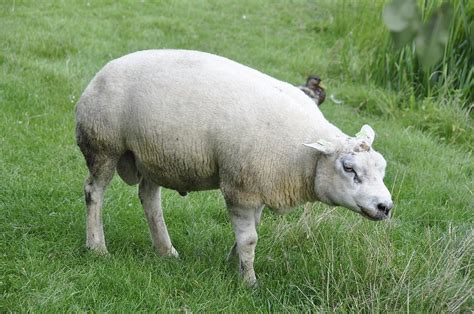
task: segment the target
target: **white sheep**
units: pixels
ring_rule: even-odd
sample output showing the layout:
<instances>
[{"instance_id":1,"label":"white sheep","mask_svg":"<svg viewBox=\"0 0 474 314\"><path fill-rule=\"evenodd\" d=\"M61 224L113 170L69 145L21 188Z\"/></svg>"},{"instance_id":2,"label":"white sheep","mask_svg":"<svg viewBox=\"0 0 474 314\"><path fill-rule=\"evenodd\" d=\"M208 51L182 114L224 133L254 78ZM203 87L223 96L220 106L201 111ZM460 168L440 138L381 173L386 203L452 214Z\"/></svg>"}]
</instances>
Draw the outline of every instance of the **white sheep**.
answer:
<instances>
[{"instance_id":1,"label":"white sheep","mask_svg":"<svg viewBox=\"0 0 474 314\"><path fill-rule=\"evenodd\" d=\"M129 184L139 184L139 194L148 222L154 247L160 255L179 256L170 240L163 216L160 201L160 186L181 192L220 189L225 199L236 238L236 243L230 253L238 253L241 272L246 283L253 286L256 282L253 265L257 236L256 228L265 205L275 212L283 213L302 203L320 201L332 205L341 205L374 220L388 219L392 205L391 196L383 182L386 163L382 156L370 147L375 135L370 126L363 126L357 137L349 137L327 121L314 103L298 88L228 59L203 52L180 50L151 50L133 53L109 62L90 82L76 106L76 130L77 142L85 158L90 174L86 180L84 189L87 208L87 247L98 252L107 253L101 218L101 210L104 192L116 169L122 179Z\"/></svg>"}]
</instances>

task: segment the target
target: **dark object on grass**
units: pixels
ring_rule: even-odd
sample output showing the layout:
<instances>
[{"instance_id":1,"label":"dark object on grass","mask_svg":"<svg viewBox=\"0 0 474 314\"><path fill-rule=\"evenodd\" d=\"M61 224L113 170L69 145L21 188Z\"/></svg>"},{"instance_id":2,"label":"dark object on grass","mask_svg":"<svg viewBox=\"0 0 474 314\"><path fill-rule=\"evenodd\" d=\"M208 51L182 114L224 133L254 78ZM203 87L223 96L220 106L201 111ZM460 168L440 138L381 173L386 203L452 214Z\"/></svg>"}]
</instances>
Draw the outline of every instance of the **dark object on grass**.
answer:
<instances>
[{"instance_id":1,"label":"dark object on grass","mask_svg":"<svg viewBox=\"0 0 474 314\"><path fill-rule=\"evenodd\" d=\"M326 95L324 87L321 84L321 80L319 76L314 76L312 75L307 78L306 84L298 86L306 95L313 99L315 103L319 106L324 102Z\"/></svg>"}]
</instances>

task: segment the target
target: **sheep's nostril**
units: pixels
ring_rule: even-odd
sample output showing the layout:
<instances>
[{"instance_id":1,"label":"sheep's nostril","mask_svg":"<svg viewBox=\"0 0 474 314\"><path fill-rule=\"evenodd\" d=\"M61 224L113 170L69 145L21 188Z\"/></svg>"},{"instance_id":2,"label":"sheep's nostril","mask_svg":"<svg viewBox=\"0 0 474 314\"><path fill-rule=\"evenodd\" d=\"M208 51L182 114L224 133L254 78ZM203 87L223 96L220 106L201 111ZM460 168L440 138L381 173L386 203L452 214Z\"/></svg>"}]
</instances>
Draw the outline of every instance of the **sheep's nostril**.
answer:
<instances>
[{"instance_id":1,"label":"sheep's nostril","mask_svg":"<svg viewBox=\"0 0 474 314\"><path fill-rule=\"evenodd\" d=\"M391 202L387 203L380 203L377 205L377 209L380 211L384 212L385 215L388 215L393 206L393 203Z\"/></svg>"}]
</instances>

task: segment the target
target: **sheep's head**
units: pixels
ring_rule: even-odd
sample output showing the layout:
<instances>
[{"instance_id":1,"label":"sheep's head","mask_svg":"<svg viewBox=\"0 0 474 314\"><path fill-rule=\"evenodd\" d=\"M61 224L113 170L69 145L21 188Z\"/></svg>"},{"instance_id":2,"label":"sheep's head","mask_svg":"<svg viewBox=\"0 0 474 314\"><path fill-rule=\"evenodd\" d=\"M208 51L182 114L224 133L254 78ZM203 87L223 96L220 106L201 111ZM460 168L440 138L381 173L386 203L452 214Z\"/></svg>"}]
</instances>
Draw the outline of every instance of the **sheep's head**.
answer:
<instances>
[{"instance_id":1,"label":"sheep's head","mask_svg":"<svg viewBox=\"0 0 474 314\"><path fill-rule=\"evenodd\" d=\"M317 150L321 153L318 163L315 180L315 191L320 201L324 202L330 205L337 205L346 207L372 220L382 220L390 217L390 211L393 206L390 193L383 181L385 173L386 162L380 153L376 152L371 146L375 136L373 129L369 125L364 125L356 137L346 139L337 143L321 140L315 143L305 145Z\"/></svg>"}]
</instances>

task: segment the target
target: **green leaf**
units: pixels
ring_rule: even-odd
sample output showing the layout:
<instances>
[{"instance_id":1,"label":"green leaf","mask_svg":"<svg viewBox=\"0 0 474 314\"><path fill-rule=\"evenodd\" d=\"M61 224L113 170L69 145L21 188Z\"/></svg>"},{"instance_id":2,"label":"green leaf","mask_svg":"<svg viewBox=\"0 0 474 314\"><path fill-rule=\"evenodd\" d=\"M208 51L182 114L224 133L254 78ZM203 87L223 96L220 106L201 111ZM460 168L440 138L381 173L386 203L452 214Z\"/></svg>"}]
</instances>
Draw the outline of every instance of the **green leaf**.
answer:
<instances>
[{"instance_id":1,"label":"green leaf","mask_svg":"<svg viewBox=\"0 0 474 314\"><path fill-rule=\"evenodd\" d=\"M421 22L421 15L419 9L414 0L393 0L392 2L385 6L383 13L383 20L391 32L392 37L396 50L401 48L413 40L419 30Z\"/></svg>"},{"instance_id":2,"label":"green leaf","mask_svg":"<svg viewBox=\"0 0 474 314\"><path fill-rule=\"evenodd\" d=\"M420 15L419 10L414 0L394 0L385 6L382 16L385 23L389 30L393 32L400 32L412 27L415 24L419 24L420 19Z\"/></svg>"},{"instance_id":3,"label":"green leaf","mask_svg":"<svg viewBox=\"0 0 474 314\"><path fill-rule=\"evenodd\" d=\"M399 14L397 6L393 3L389 3L391 4L386 5L383 11L383 15L382 15L384 23L385 23L389 30L398 32L401 31L407 27L408 23L403 17Z\"/></svg>"},{"instance_id":4,"label":"green leaf","mask_svg":"<svg viewBox=\"0 0 474 314\"><path fill-rule=\"evenodd\" d=\"M400 49L408 44L413 41L413 40L416 36L418 32L418 27L414 28L408 28L400 32L391 32L391 34L394 44L394 48L396 49Z\"/></svg>"},{"instance_id":5,"label":"green leaf","mask_svg":"<svg viewBox=\"0 0 474 314\"><path fill-rule=\"evenodd\" d=\"M445 3L435 11L427 24L422 27L415 40L417 55L423 67L427 68L437 63L443 56L449 37L449 29L452 18L452 7L447 3Z\"/></svg>"}]
</instances>

